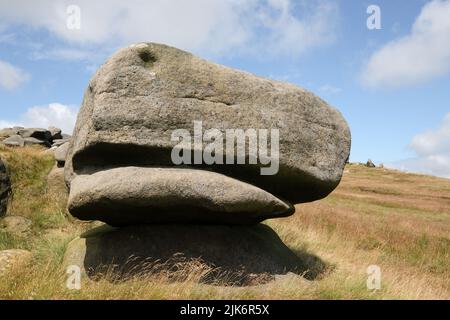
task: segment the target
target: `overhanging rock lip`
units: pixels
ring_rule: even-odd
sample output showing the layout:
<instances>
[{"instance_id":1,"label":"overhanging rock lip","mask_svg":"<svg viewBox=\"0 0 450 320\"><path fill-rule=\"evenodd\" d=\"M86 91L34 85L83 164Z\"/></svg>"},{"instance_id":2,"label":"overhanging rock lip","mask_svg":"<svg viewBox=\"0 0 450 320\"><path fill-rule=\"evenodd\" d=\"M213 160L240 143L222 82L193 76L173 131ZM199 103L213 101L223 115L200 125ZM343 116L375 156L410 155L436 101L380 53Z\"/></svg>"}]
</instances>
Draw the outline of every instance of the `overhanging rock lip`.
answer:
<instances>
[{"instance_id":1,"label":"overhanging rock lip","mask_svg":"<svg viewBox=\"0 0 450 320\"><path fill-rule=\"evenodd\" d=\"M285 217L294 213L295 209L292 205L257 187L215 172L201 170L181 168L129 167L119 167L99 171L92 174L84 174L76 176L73 180L68 205L70 213L81 220L100 220L115 225L122 225L138 223L163 223L168 222L242 224L250 224L257 223L269 218Z\"/></svg>"},{"instance_id":2,"label":"overhanging rock lip","mask_svg":"<svg viewBox=\"0 0 450 320\"><path fill-rule=\"evenodd\" d=\"M74 152L70 164L73 172L73 176L66 175L66 181L69 187L71 179L81 174L90 174L106 168L112 168L132 166L147 167L182 168L215 172L241 181L257 187L291 203L300 203L322 199L332 192L339 183L342 175L337 175L334 180L321 180L319 175L312 175L311 170L320 170L316 168L305 168L293 167L280 160L279 171L273 175L261 175L261 170L264 166L257 164L236 164L218 164L208 165L204 164L174 165L171 158L172 145L157 145L151 146L143 144L134 143L99 141L91 142L78 151Z\"/></svg>"}]
</instances>

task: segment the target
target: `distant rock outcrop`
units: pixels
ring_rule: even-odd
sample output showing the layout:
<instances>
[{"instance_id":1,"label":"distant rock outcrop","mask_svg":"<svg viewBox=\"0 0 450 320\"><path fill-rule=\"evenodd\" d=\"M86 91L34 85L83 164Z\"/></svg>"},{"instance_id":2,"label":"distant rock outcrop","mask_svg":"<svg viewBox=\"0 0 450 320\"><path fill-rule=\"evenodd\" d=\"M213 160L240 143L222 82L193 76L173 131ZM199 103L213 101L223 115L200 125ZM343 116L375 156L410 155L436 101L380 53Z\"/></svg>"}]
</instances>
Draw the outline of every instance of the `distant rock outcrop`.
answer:
<instances>
[{"instance_id":1,"label":"distant rock outcrop","mask_svg":"<svg viewBox=\"0 0 450 320\"><path fill-rule=\"evenodd\" d=\"M372 161L370 158L366 163L366 167L373 168L377 167L376 166Z\"/></svg>"},{"instance_id":2,"label":"distant rock outcrop","mask_svg":"<svg viewBox=\"0 0 450 320\"><path fill-rule=\"evenodd\" d=\"M23 147L29 145L41 145L49 148L53 146L58 146L70 140L70 136L64 135L61 133L61 129L53 127L51 127L48 129L36 128L32 128L15 127L11 128L7 128L0 130L0 139L2 143L8 146Z\"/></svg>"}]
</instances>

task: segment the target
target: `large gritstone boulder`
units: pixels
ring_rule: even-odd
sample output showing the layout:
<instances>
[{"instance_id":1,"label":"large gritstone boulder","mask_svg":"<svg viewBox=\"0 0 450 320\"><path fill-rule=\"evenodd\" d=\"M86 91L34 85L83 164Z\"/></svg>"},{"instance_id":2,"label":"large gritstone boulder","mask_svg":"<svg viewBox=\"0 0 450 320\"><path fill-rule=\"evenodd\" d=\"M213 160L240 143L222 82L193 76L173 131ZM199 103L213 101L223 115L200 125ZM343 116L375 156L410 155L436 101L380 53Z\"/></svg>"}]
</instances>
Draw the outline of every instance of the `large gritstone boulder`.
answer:
<instances>
[{"instance_id":1,"label":"large gritstone boulder","mask_svg":"<svg viewBox=\"0 0 450 320\"><path fill-rule=\"evenodd\" d=\"M74 216L84 220L99 219L116 225L159 222L255 223L267 218L287 216L293 213L292 203L308 202L325 197L339 184L350 149L350 131L341 114L315 95L294 85L262 78L203 60L178 49L154 43L143 43L122 49L112 56L97 72L91 80L86 91L66 160L65 169L66 183L71 186L69 209ZM214 162L204 154L213 148ZM252 133L258 136L252 141Z\"/></svg>"}]
</instances>

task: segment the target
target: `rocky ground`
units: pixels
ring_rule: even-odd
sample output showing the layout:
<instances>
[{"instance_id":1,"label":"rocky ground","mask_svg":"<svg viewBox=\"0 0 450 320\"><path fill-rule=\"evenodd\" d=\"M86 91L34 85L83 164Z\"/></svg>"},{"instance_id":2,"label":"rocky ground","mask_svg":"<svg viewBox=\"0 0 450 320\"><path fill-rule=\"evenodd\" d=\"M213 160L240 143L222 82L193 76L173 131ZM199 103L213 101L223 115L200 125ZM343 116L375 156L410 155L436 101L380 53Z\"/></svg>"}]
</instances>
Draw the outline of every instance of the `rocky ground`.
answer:
<instances>
[{"instance_id":1,"label":"rocky ground","mask_svg":"<svg viewBox=\"0 0 450 320\"><path fill-rule=\"evenodd\" d=\"M265 222L266 227L257 227L253 234L271 234L264 246L264 251L255 256L239 247L239 241L221 244L231 256L241 256L241 265L254 272L256 279L252 279L252 272L243 273L241 279L207 263L213 261L213 256L207 261L176 256L176 263L170 266L154 263L145 267L151 271L143 277L136 274L120 279L106 276L97 280L82 276L81 290L69 290L66 286L67 277L64 258L69 243L87 231L94 229L105 232L101 222L82 222L71 217L66 210L67 192L60 167L56 166L54 157L43 146L26 146L22 148L0 146L0 156L8 166L13 191L6 216L0 219L0 299L47 299L51 298L124 299L167 299L230 298L243 299L262 298L285 299L345 298L354 299L408 298L419 299L450 299L450 180L358 165L347 165L342 182L332 194L323 200L296 206L296 213L290 217ZM255 259L269 258L271 251L281 249L277 254L283 263L293 260L296 266L291 272L280 271L276 267L257 269L254 264ZM381 267L381 290L367 290L367 268L370 264ZM276 260L271 259L263 266L268 266ZM207 242L199 234L198 240Z\"/></svg>"}]
</instances>

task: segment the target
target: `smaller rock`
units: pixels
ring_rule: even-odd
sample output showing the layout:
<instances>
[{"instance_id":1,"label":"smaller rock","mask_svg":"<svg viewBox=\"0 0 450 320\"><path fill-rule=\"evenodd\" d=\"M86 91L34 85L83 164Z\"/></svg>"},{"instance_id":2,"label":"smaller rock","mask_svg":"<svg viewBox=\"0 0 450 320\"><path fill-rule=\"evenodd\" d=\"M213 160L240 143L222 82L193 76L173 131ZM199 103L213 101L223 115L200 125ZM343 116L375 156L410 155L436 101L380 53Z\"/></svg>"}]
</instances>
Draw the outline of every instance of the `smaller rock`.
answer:
<instances>
[{"instance_id":1,"label":"smaller rock","mask_svg":"<svg viewBox=\"0 0 450 320\"><path fill-rule=\"evenodd\" d=\"M0 230L8 232L14 234L19 235L23 235L28 233L31 229L32 221L24 217L20 216L7 216L0 221Z\"/></svg>"},{"instance_id":2,"label":"smaller rock","mask_svg":"<svg viewBox=\"0 0 450 320\"><path fill-rule=\"evenodd\" d=\"M10 249L8 250L4 250L0 251L0 275L3 275L9 271L15 268L21 267L27 264L30 260L32 255L30 251L18 249Z\"/></svg>"},{"instance_id":3,"label":"smaller rock","mask_svg":"<svg viewBox=\"0 0 450 320\"><path fill-rule=\"evenodd\" d=\"M374 168L377 166L371 161L373 160L369 159L366 164L365 166L370 168Z\"/></svg>"},{"instance_id":4,"label":"smaller rock","mask_svg":"<svg viewBox=\"0 0 450 320\"><path fill-rule=\"evenodd\" d=\"M44 140L40 140L36 138L32 137L27 137L22 140L24 140L24 144L25 146L34 145L42 145L48 147L50 147L50 143L48 141Z\"/></svg>"},{"instance_id":5,"label":"smaller rock","mask_svg":"<svg viewBox=\"0 0 450 320\"><path fill-rule=\"evenodd\" d=\"M50 141L52 136L51 132L45 129L37 128L25 128L27 129L23 129L19 130L18 134L24 138L32 137L43 141Z\"/></svg>"},{"instance_id":6,"label":"smaller rock","mask_svg":"<svg viewBox=\"0 0 450 320\"><path fill-rule=\"evenodd\" d=\"M0 131L0 138L4 139L14 135L17 135L19 130L24 128L16 127L12 127L14 128L5 128L1 130Z\"/></svg>"},{"instance_id":7,"label":"smaller rock","mask_svg":"<svg viewBox=\"0 0 450 320\"><path fill-rule=\"evenodd\" d=\"M58 139L62 139L62 130L56 127L51 126L47 129L50 131L51 135L51 139L52 141Z\"/></svg>"},{"instance_id":8,"label":"smaller rock","mask_svg":"<svg viewBox=\"0 0 450 320\"><path fill-rule=\"evenodd\" d=\"M285 217L293 214L295 210L292 205L255 186L221 174L197 169L135 167L121 167L99 171L93 174L79 175L72 181L68 203L69 212L75 217L81 220L99 220L116 226L152 223L196 223L233 224L254 224L273 217Z\"/></svg>"},{"instance_id":9,"label":"smaller rock","mask_svg":"<svg viewBox=\"0 0 450 320\"><path fill-rule=\"evenodd\" d=\"M52 148L53 147L58 147L66 143L66 142L70 142L70 139L64 138L62 139L57 139L53 140Z\"/></svg>"},{"instance_id":10,"label":"smaller rock","mask_svg":"<svg viewBox=\"0 0 450 320\"><path fill-rule=\"evenodd\" d=\"M25 143L23 138L19 135L13 135L3 140L3 144L7 145L8 146L12 146L23 147Z\"/></svg>"},{"instance_id":11,"label":"smaller rock","mask_svg":"<svg viewBox=\"0 0 450 320\"><path fill-rule=\"evenodd\" d=\"M55 159L57 162L59 166L64 166L69 147L70 144L67 142L57 148L54 153Z\"/></svg>"}]
</instances>

